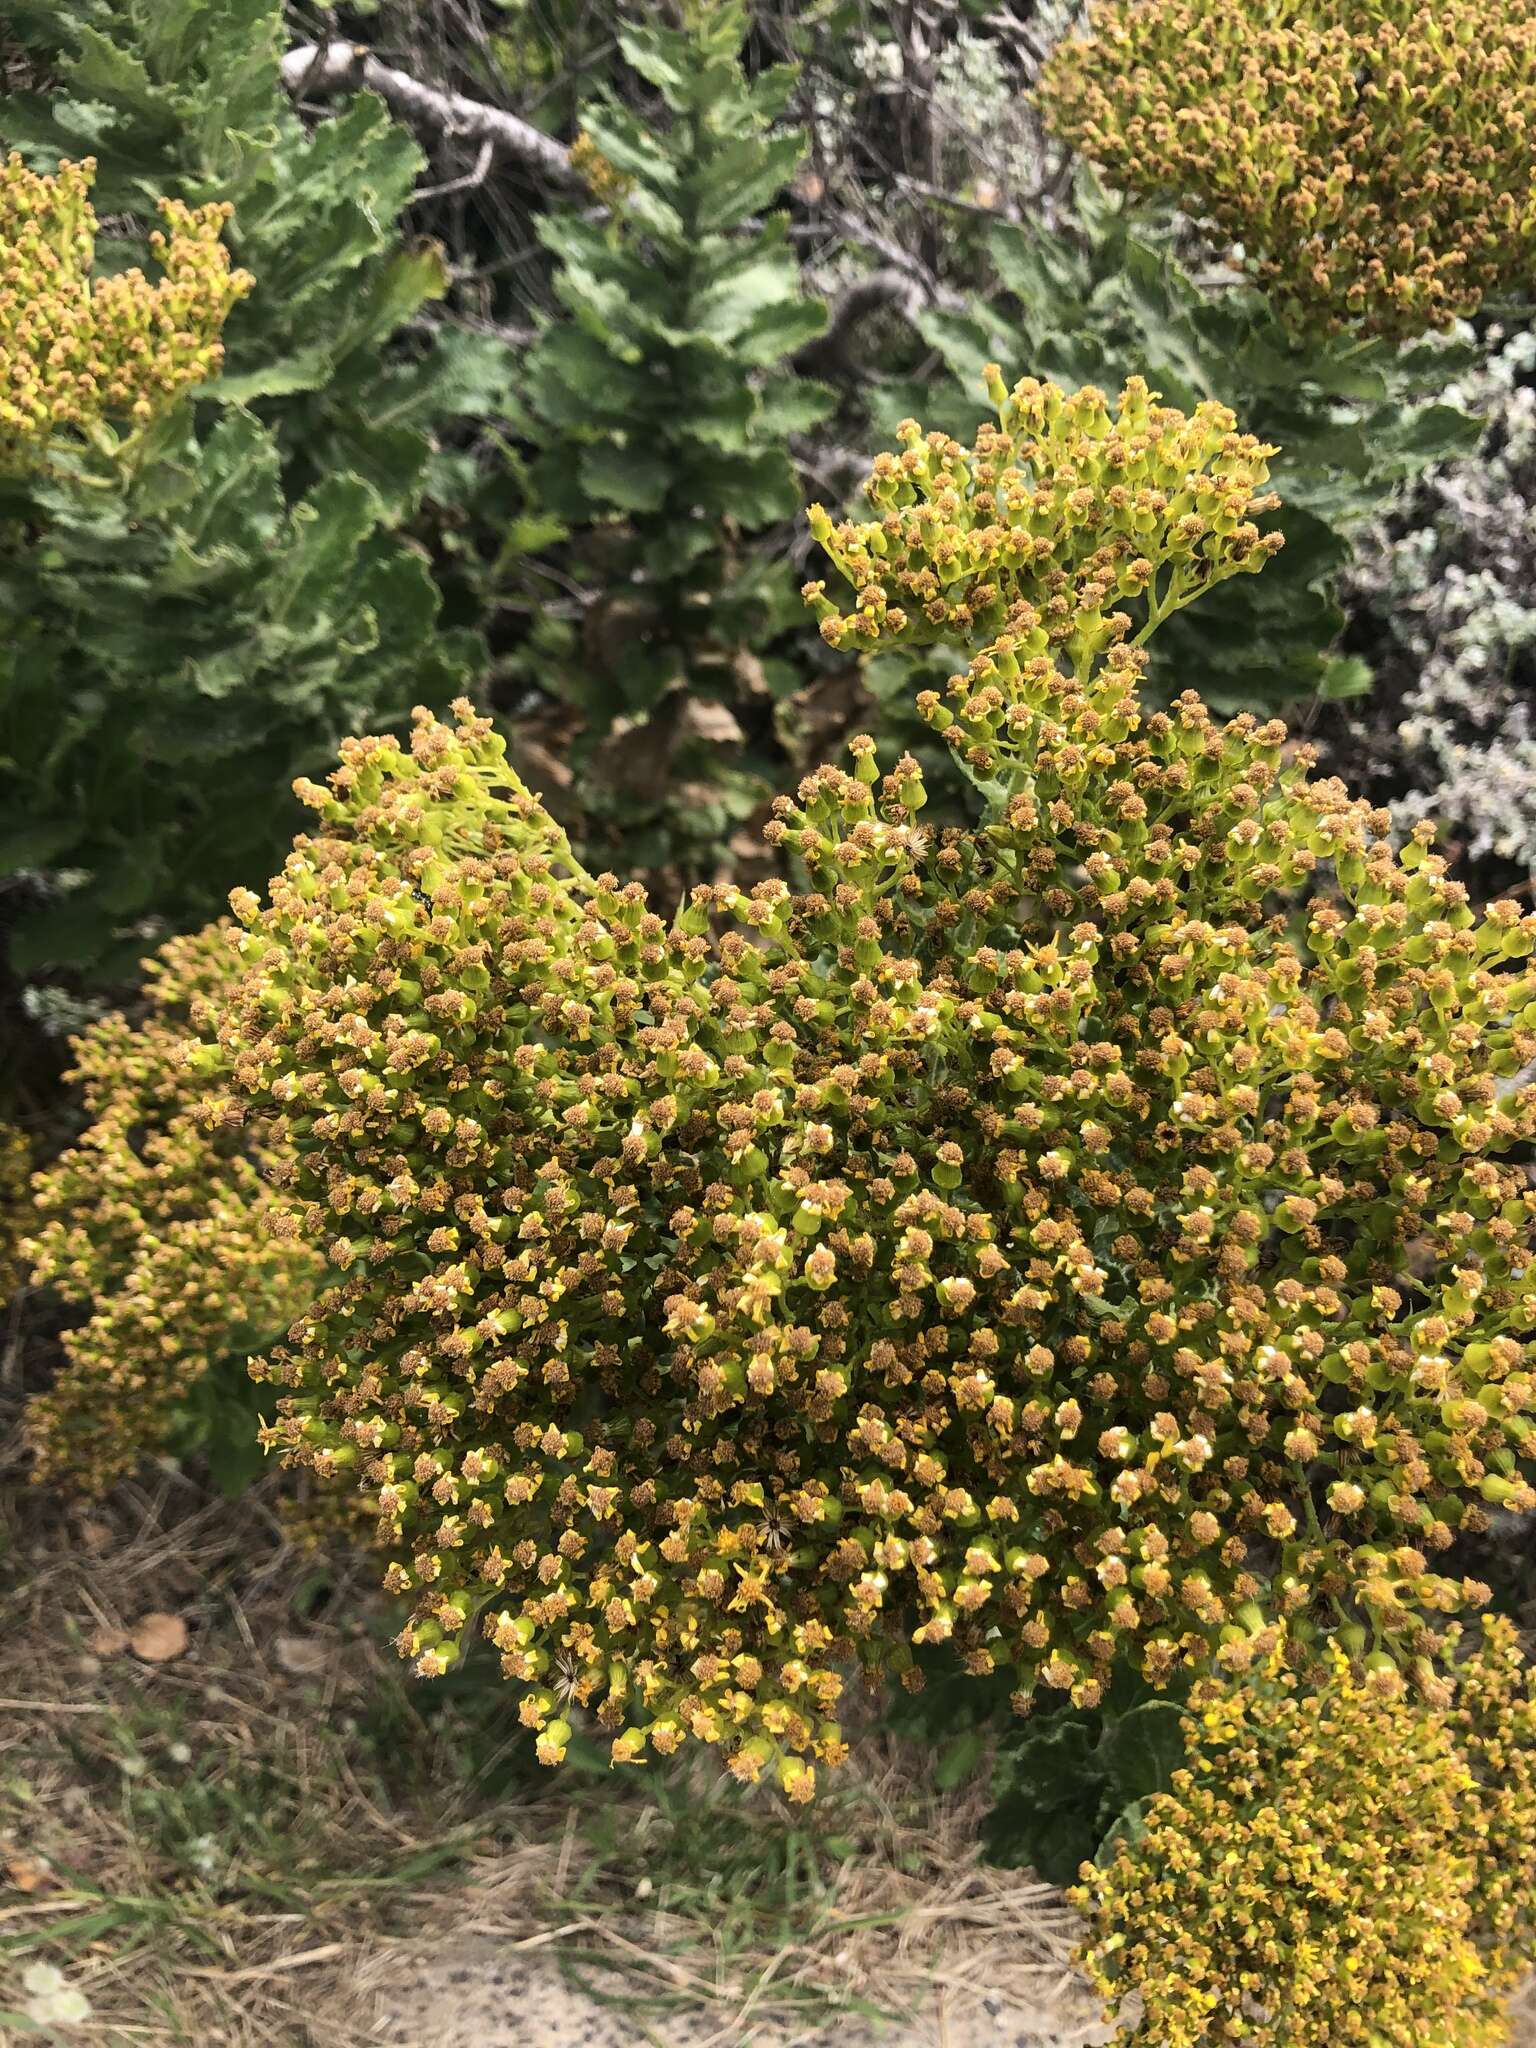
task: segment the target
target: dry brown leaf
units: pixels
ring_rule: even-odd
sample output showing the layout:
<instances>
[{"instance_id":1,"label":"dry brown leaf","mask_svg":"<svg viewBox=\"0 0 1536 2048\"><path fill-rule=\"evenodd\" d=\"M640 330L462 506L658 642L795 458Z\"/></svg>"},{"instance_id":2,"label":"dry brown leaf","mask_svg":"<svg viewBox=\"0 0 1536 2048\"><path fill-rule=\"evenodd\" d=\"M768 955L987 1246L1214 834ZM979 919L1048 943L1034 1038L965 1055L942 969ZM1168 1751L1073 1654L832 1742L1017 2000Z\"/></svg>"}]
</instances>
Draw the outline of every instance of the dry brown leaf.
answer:
<instances>
[{"instance_id":1,"label":"dry brown leaf","mask_svg":"<svg viewBox=\"0 0 1536 2048\"><path fill-rule=\"evenodd\" d=\"M106 1624L96 1628L87 1639L87 1648L98 1656L105 1657L118 1655L129 1646L130 1639L127 1631Z\"/></svg>"},{"instance_id":2,"label":"dry brown leaf","mask_svg":"<svg viewBox=\"0 0 1536 2048\"><path fill-rule=\"evenodd\" d=\"M3 1864L5 1880L9 1887L27 1895L47 1888L56 1882L53 1872L44 1864L27 1854L18 1852L6 1855Z\"/></svg>"},{"instance_id":3,"label":"dry brown leaf","mask_svg":"<svg viewBox=\"0 0 1536 2048\"><path fill-rule=\"evenodd\" d=\"M729 707L720 702L689 697L684 702L676 722L676 729L681 737L698 739L713 745L734 746L744 742L745 736L742 728Z\"/></svg>"},{"instance_id":4,"label":"dry brown leaf","mask_svg":"<svg viewBox=\"0 0 1536 2048\"><path fill-rule=\"evenodd\" d=\"M135 1626L129 1639L133 1653L145 1661L156 1662L170 1661L183 1655L188 1648L189 1638L186 1624L179 1616L157 1612L144 1615Z\"/></svg>"},{"instance_id":5,"label":"dry brown leaf","mask_svg":"<svg viewBox=\"0 0 1536 2048\"><path fill-rule=\"evenodd\" d=\"M768 698L771 694L765 668L760 658L749 650L744 648L735 650L731 659L732 673L739 687L749 695L760 698Z\"/></svg>"}]
</instances>

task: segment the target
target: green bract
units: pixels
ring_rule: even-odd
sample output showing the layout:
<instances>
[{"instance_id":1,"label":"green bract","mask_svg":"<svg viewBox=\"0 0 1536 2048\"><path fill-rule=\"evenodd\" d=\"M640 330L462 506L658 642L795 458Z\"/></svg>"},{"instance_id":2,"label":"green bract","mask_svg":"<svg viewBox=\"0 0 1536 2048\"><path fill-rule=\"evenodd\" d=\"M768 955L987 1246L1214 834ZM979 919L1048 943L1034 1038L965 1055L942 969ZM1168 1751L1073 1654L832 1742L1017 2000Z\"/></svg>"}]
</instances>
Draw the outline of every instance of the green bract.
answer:
<instances>
[{"instance_id":1,"label":"green bract","mask_svg":"<svg viewBox=\"0 0 1536 2048\"><path fill-rule=\"evenodd\" d=\"M1121 1658L1158 1684L1187 1668L1247 1669L1284 1615L1296 1637L1354 1610L1404 1662L1432 1649L1434 1618L1484 1596L1436 1560L1493 1503L1527 1507L1532 1198L1517 1153L1536 1129L1536 979L1527 969L1536 919L1505 903L1476 916L1420 833L1395 853L1385 815L1308 776L1278 725L1216 724L1194 698L1148 715L1130 621L1104 609L1134 561L1221 564L1241 539L1260 454L1239 443L1220 488L1162 472L1135 555L1110 545L1089 491L1085 551L1062 590L1010 593L999 634L925 711L985 791L971 829L931 833L911 760L880 769L868 739L780 803L770 836L802 865L809 886L698 889L669 926L634 887L586 874L467 705L451 727L421 713L413 742L353 741L267 901L238 895L247 977L202 1059L288 1134L282 1193L340 1274L269 1361L285 1396L271 1442L376 1502L391 1585L414 1603L400 1643L425 1675L447 1669L473 1627L493 1637L546 1759L563 1753L572 1703L594 1708L622 1762L698 1737L806 1797L813 1757L841 1755L835 1708L850 1663L902 1673L917 1641L1092 1705ZM1019 403L1110 447L1101 399L1026 388ZM1210 427L1158 416L1157 447L1199 458Z\"/></svg>"}]
</instances>

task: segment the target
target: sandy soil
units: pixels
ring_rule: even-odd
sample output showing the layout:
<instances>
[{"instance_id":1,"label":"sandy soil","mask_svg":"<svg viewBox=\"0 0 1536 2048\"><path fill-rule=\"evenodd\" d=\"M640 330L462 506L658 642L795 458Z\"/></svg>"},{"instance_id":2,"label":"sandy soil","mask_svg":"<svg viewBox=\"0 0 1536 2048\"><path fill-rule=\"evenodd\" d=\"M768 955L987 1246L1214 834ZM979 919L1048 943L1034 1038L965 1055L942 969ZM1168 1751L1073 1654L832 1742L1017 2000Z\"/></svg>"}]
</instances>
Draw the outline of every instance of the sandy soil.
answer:
<instances>
[{"instance_id":1,"label":"sandy soil","mask_svg":"<svg viewBox=\"0 0 1536 2048\"><path fill-rule=\"evenodd\" d=\"M602 2003L569 1985L555 1960L546 1954L507 1955L469 1946L456 1958L421 1966L414 1974L392 1974L386 2004L375 2019L372 2040L388 2048L635 2048L638 2041L665 2044L665 2048L1087 2048L1110 2039L1110 2030L1095 2021L1091 1994L1069 1982L1042 2004L1028 2008L964 1991L942 1993L910 2023L875 2028L859 2019L806 2031L757 2024L746 2007L712 2016L670 2018L625 2000L617 1986Z\"/></svg>"}]
</instances>

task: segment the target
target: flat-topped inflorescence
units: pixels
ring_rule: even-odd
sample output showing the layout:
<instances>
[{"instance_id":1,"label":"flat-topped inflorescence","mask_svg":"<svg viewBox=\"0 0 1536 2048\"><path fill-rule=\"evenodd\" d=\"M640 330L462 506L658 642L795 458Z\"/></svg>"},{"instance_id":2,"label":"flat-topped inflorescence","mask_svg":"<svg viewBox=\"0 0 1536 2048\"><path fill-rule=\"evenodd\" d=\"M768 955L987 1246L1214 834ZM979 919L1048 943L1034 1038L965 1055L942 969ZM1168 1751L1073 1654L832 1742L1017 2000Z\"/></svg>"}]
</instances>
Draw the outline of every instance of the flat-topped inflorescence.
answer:
<instances>
[{"instance_id":1,"label":"flat-topped inflorescence","mask_svg":"<svg viewBox=\"0 0 1536 2048\"><path fill-rule=\"evenodd\" d=\"M35 175L14 153L0 169L0 474L46 466L66 446L98 442L105 432L115 449L147 428L187 390L215 373L223 360L220 333L231 307L253 285L249 274L233 268L220 237L230 209L216 204L193 209L176 200L161 201L165 230L152 233L149 244L164 274L152 284L138 267L108 278L91 277L97 222L88 198L95 162L62 163L56 176Z\"/></svg>"},{"instance_id":2,"label":"flat-topped inflorescence","mask_svg":"<svg viewBox=\"0 0 1536 2048\"><path fill-rule=\"evenodd\" d=\"M1129 194L1174 199L1240 253L1285 318L1302 328L1353 329L1403 340L1472 316L1490 293L1527 293L1536 251L1536 10L1529 0L1447 0L1429 8L1413 0L1100 0L1087 31L1061 43L1042 75L1038 98L1047 123Z\"/></svg>"}]
</instances>

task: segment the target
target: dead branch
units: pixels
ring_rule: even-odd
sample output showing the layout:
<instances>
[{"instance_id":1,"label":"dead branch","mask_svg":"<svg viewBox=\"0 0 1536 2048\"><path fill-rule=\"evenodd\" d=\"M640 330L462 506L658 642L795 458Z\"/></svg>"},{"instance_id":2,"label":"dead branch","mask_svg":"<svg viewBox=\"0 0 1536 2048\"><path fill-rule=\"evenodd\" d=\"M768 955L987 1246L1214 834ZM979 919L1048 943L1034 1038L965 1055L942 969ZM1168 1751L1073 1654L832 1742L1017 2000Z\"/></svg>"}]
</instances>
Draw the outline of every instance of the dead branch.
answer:
<instances>
[{"instance_id":1,"label":"dead branch","mask_svg":"<svg viewBox=\"0 0 1536 2048\"><path fill-rule=\"evenodd\" d=\"M570 189L581 186L566 147L517 115L457 93L434 88L381 61L362 46L343 41L296 46L283 57L280 67L284 85L297 98L322 97L334 93L366 89L375 92L397 115L444 137L465 138L489 145L493 151L525 163L550 182Z\"/></svg>"}]
</instances>

